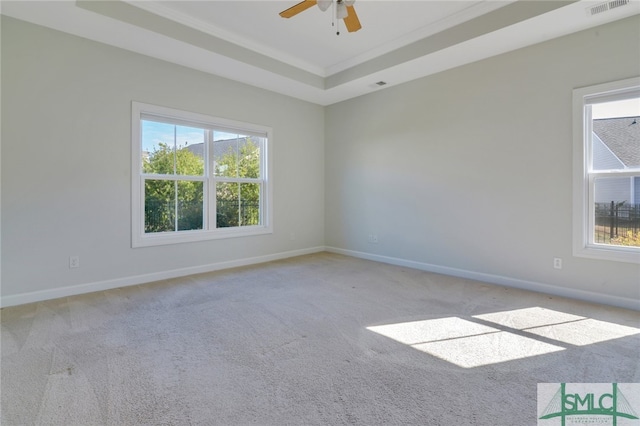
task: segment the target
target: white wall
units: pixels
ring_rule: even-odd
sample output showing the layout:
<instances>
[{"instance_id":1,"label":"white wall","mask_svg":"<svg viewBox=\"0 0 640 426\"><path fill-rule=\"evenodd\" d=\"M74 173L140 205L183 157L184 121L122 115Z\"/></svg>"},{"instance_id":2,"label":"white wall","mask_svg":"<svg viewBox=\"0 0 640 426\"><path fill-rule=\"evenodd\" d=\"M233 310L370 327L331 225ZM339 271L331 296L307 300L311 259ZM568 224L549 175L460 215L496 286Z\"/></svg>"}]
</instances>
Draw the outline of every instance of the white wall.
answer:
<instances>
[{"instance_id":1,"label":"white wall","mask_svg":"<svg viewBox=\"0 0 640 426\"><path fill-rule=\"evenodd\" d=\"M326 177L326 244L343 252L512 285L631 306L640 306L640 267L636 264L572 258L572 89L640 75L640 18L635 17L529 47L334 105L326 109L325 171ZM563 270L553 269L553 257L563 258ZM378 234L378 244L367 243L368 234Z\"/></svg>"},{"instance_id":2,"label":"white wall","mask_svg":"<svg viewBox=\"0 0 640 426\"><path fill-rule=\"evenodd\" d=\"M308 250L324 245L324 112L322 107L115 48L11 19L2 16L2 297L5 305L155 278L166 271L190 271L201 266ZM274 235L135 249L131 248L130 130L132 100L269 126L273 128ZM69 255L79 255L81 268L68 269Z\"/></svg>"}]
</instances>

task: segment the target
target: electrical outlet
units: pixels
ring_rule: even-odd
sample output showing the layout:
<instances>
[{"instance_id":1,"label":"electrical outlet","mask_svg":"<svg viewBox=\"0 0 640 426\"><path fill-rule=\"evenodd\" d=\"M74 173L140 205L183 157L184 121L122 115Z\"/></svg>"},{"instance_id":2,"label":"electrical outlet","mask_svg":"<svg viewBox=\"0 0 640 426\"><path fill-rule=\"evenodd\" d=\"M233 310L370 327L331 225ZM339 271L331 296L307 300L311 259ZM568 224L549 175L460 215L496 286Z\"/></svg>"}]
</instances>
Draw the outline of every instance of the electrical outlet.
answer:
<instances>
[{"instance_id":1,"label":"electrical outlet","mask_svg":"<svg viewBox=\"0 0 640 426\"><path fill-rule=\"evenodd\" d=\"M375 234L369 234L368 238L368 242L370 243L377 244L378 242L378 236Z\"/></svg>"},{"instance_id":2,"label":"electrical outlet","mask_svg":"<svg viewBox=\"0 0 640 426\"><path fill-rule=\"evenodd\" d=\"M554 258L553 263L553 267L556 269L562 269L562 259L560 258Z\"/></svg>"},{"instance_id":3,"label":"electrical outlet","mask_svg":"<svg viewBox=\"0 0 640 426\"><path fill-rule=\"evenodd\" d=\"M74 269L74 268L78 268L80 267L80 263L79 256L70 256L69 259L69 268Z\"/></svg>"}]
</instances>

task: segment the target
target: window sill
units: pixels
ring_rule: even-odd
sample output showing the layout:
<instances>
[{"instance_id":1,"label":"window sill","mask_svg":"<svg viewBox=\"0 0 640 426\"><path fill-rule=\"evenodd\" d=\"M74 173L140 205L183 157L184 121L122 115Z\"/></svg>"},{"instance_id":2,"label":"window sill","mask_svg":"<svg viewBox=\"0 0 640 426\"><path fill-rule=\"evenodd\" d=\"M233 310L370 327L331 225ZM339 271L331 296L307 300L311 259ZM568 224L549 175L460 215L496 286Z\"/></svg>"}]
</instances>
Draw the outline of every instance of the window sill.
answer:
<instances>
[{"instance_id":1,"label":"window sill","mask_svg":"<svg viewBox=\"0 0 640 426\"><path fill-rule=\"evenodd\" d=\"M640 249L631 247L615 246L609 247L605 245L589 245L585 247L574 248L574 256L602 260L615 261L620 262L640 264Z\"/></svg>"},{"instance_id":2,"label":"window sill","mask_svg":"<svg viewBox=\"0 0 640 426\"><path fill-rule=\"evenodd\" d=\"M221 239L234 238L271 234L273 231L270 227L256 226L249 227L222 229L218 229L210 231L190 231L154 233L146 234L133 238L132 244L132 248L148 247L153 246L168 245Z\"/></svg>"}]
</instances>

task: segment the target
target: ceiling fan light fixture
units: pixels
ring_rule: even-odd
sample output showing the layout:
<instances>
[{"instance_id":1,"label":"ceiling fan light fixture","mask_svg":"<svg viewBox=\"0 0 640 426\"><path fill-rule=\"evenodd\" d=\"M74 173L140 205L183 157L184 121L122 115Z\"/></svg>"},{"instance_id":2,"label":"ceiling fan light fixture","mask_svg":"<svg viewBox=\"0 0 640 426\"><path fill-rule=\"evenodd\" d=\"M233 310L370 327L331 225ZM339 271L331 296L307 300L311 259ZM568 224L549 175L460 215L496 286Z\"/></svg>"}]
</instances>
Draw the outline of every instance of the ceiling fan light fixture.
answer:
<instances>
[{"instance_id":1,"label":"ceiling fan light fixture","mask_svg":"<svg viewBox=\"0 0 640 426\"><path fill-rule=\"evenodd\" d=\"M280 16L284 18L290 18L316 5L323 11L326 11L331 5L335 5L335 19L343 19L346 28L348 32L354 32L360 30L362 27L354 7L355 0L303 0L279 13ZM336 24L334 20L332 20L332 25L335 26ZM339 29L336 34L340 34Z\"/></svg>"},{"instance_id":2,"label":"ceiling fan light fixture","mask_svg":"<svg viewBox=\"0 0 640 426\"><path fill-rule=\"evenodd\" d=\"M337 18L339 19L343 19L347 17L348 15L347 6L342 2L338 2L337 5Z\"/></svg>"},{"instance_id":3,"label":"ceiling fan light fixture","mask_svg":"<svg viewBox=\"0 0 640 426\"><path fill-rule=\"evenodd\" d=\"M318 0L317 3L317 4L321 11L326 11L331 5L333 0Z\"/></svg>"}]
</instances>

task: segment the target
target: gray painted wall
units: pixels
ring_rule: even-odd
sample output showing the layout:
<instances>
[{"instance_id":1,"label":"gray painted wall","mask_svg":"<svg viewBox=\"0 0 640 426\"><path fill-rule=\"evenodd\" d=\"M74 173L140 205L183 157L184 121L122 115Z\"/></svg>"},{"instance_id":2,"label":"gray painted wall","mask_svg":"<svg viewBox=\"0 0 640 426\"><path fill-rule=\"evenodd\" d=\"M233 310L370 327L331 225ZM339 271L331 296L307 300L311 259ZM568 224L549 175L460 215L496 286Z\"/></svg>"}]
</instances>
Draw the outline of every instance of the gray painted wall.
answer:
<instances>
[{"instance_id":1,"label":"gray painted wall","mask_svg":"<svg viewBox=\"0 0 640 426\"><path fill-rule=\"evenodd\" d=\"M2 16L2 295L6 296L99 282L322 246L324 242L324 148L324 112L322 107L115 48L15 20ZM131 182L131 104L133 100L273 127L274 234L262 236L165 246L131 249ZM69 255L79 255L81 268L68 269Z\"/></svg>"},{"instance_id":2,"label":"gray painted wall","mask_svg":"<svg viewBox=\"0 0 640 426\"><path fill-rule=\"evenodd\" d=\"M585 291L640 300L640 265L572 257L572 89L640 75L640 20L638 16L508 53L327 107L326 112L326 200L326 246L475 273L556 286L558 290ZM553 257L563 258L563 270L553 269ZM368 234L378 234L378 244L368 243Z\"/></svg>"},{"instance_id":3,"label":"gray painted wall","mask_svg":"<svg viewBox=\"0 0 640 426\"><path fill-rule=\"evenodd\" d=\"M2 17L2 296L18 295L222 262L312 248L323 245L471 271L639 300L640 266L572 257L572 180L571 89L640 74L638 39L640 23L636 17L496 57L325 108L58 32ZM135 100L274 127L274 235L135 249L130 248L130 102ZM80 255L81 269L68 269L68 255ZM553 256L564 258L563 270L552 269ZM380 243L368 244L367 235L376 233Z\"/></svg>"}]
</instances>

